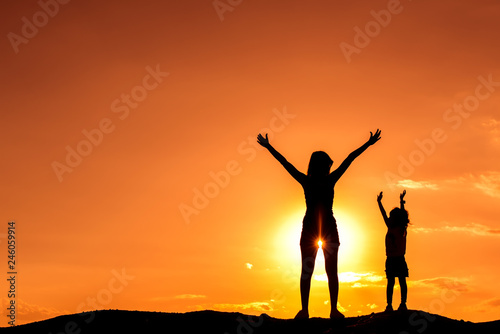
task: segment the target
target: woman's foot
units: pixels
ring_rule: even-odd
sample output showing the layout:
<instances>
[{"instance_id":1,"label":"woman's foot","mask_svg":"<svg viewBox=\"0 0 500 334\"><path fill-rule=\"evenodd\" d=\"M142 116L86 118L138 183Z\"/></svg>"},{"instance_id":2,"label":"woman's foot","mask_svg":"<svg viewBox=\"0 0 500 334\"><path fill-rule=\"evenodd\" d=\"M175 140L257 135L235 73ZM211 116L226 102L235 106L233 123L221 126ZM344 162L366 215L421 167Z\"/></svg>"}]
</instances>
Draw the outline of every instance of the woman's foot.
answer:
<instances>
[{"instance_id":1,"label":"woman's foot","mask_svg":"<svg viewBox=\"0 0 500 334\"><path fill-rule=\"evenodd\" d=\"M387 313L392 312L394 311L392 305L389 305L389 303L386 307L385 311L383 312Z\"/></svg>"},{"instance_id":2,"label":"woman's foot","mask_svg":"<svg viewBox=\"0 0 500 334\"><path fill-rule=\"evenodd\" d=\"M407 311L408 309L406 305L406 303L401 303L399 307L398 306L398 311Z\"/></svg>"},{"instance_id":3,"label":"woman's foot","mask_svg":"<svg viewBox=\"0 0 500 334\"><path fill-rule=\"evenodd\" d=\"M307 310L300 310L297 314L294 319L309 319L309 315Z\"/></svg>"},{"instance_id":4,"label":"woman's foot","mask_svg":"<svg viewBox=\"0 0 500 334\"><path fill-rule=\"evenodd\" d=\"M331 319L333 320L344 319L345 317L341 312L336 309L335 309L331 311L330 318Z\"/></svg>"}]
</instances>

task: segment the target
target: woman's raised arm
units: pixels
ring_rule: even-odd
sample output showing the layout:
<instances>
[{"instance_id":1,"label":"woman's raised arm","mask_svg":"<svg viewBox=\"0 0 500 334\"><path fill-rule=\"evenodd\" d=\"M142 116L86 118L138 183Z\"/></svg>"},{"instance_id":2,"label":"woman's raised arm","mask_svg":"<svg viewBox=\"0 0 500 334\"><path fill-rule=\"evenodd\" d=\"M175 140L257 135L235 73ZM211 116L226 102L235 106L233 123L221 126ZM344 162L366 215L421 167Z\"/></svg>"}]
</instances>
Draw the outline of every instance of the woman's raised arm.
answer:
<instances>
[{"instance_id":1,"label":"woman's raised arm","mask_svg":"<svg viewBox=\"0 0 500 334\"><path fill-rule=\"evenodd\" d=\"M257 142L262 146L266 148L283 166L293 178L302 184L306 176L295 168L292 164L287 161L285 157L278 152L269 142L267 133L265 137L260 134L257 137Z\"/></svg>"},{"instance_id":2,"label":"woman's raised arm","mask_svg":"<svg viewBox=\"0 0 500 334\"><path fill-rule=\"evenodd\" d=\"M331 175L336 181L342 176L353 161L370 146L376 143L380 138L381 131L378 128L375 133L370 132L370 137L365 144L360 147L349 154L348 156L335 171L332 172Z\"/></svg>"}]
</instances>

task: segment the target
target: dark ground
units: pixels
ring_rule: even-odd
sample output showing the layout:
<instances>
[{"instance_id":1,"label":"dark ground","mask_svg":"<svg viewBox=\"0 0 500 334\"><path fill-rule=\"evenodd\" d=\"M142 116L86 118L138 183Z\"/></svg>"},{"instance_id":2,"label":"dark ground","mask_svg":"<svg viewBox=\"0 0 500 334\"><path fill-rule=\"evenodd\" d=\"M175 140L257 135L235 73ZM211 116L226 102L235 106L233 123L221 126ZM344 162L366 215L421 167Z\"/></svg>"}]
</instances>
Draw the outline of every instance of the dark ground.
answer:
<instances>
[{"instance_id":1,"label":"dark ground","mask_svg":"<svg viewBox=\"0 0 500 334\"><path fill-rule=\"evenodd\" d=\"M260 316L251 316L239 313L230 313L211 311L203 311L184 313L168 313L112 310L104 310L71 315L67 315L29 324L5 328L0 328L0 332L5 333L69 334L134 333L148 334L153 333L201 333L205 334L214 333L223 334L300 333L317 334L315 333L376 334L380 333L395 334L421 333L425 334L442 333L451 333L455 334L468 333L480 334L485 333L500 334L500 320L486 323L473 323L461 320L454 320L420 311L411 310L401 313L396 312L389 314L381 313L349 318L334 322L328 319L320 318L314 318L306 320L278 319L270 317L264 314Z\"/></svg>"}]
</instances>

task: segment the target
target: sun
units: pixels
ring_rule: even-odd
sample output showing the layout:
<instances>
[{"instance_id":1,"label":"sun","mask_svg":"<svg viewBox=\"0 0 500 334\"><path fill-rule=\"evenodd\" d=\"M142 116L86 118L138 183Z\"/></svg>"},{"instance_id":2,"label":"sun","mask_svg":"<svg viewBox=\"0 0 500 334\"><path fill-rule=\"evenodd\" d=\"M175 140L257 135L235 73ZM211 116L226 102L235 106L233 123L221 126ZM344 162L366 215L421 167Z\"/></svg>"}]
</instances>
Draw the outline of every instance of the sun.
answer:
<instances>
[{"instance_id":1,"label":"sun","mask_svg":"<svg viewBox=\"0 0 500 334\"><path fill-rule=\"evenodd\" d=\"M279 262L287 266L300 264L301 260L300 249L300 240L302 228L302 221L304 213L301 211L296 211L285 217L277 227L274 233L270 235L273 239L274 248L275 254L272 256L280 261Z\"/></svg>"},{"instance_id":2,"label":"sun","mask_svg":"<svg viewBox=\"0 0 500 334\"><path fill-rule=\"evenodd\" d=\"M343 211L339 210L334 214L336 219L340 242L339 253L339 271L342 271L342 267L355 265L360 263L362 261L363 247L366 243L365 229L362 228L362 221L360 217L346 213ZM352 269L348 270L352 272Z\"/></svg>"},{"instance_id":3,"label":"sun","mask_svg":"<svg viewBox=\"0 0 500 334\"><path fill-rule=\"evenodd\" d=\"M339 261L339 271L342 271L342 267L348 267L345 269L352 272L351 266L361 262L362 250L365 243L365 235L358 217L347 214L343 211L337 210L334 214L336 219L340 242L339 253L338 257ZM272 255L282 263L294 264L300 264L301 259L300 252L300 238L302 227L302 221L304 212L298 211L287 216L277 228L273 236L272 235L275 254ZM323 242L318 240L319 251L316 260L317 264L320 265L324 259L322 247Z\"/></svg>"}]
</instances>

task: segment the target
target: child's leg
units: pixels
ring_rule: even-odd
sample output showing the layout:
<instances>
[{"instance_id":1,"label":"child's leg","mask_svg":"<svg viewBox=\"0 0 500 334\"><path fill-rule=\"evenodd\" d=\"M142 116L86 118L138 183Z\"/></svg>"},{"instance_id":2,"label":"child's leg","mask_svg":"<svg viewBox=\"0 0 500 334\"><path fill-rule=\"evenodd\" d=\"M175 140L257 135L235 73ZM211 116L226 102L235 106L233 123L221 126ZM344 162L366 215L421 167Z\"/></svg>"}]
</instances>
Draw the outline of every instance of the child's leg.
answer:
<instances>
[{"instance_id":1,"label":"child's leg","mask_svg":"<svg viewBox=\"0 0 500 334\"><path fill-rule=\"evenodd\" d=\"M404 277L399 277L399 283L401 291L401 304L406 304L407 300L407 287L406 278Z\"/></svg>"},{"instance_id":2,"label":"child's leg","mask_svg":"<svg viewBox=\"0 0 500 334\"><path fill-rule=\"evenodd\" d=\"M387 288L386 293L388 307L392 305L393 295L393 291L395 283L395 277L388 277L387 280Z\"/></svg>"}]
</instances>

